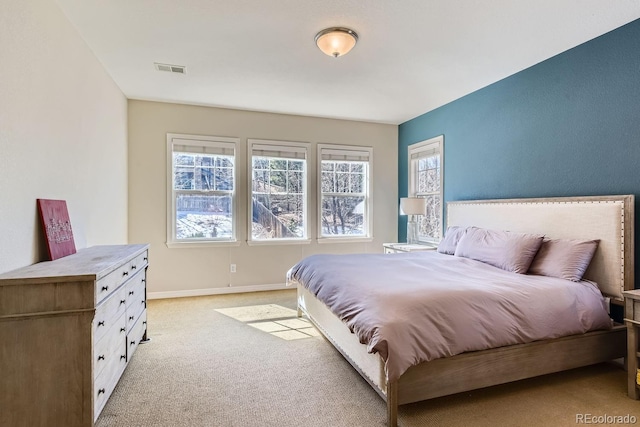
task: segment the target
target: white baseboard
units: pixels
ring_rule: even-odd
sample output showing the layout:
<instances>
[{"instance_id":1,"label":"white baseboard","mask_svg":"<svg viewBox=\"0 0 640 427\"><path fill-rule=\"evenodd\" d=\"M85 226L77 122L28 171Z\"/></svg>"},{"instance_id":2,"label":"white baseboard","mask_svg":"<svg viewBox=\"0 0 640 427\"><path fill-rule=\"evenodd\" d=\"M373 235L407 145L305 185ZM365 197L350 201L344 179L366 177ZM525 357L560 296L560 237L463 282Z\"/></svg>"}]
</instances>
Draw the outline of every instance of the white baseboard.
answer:
<instances>
[{"instance_id":1,"label":"white baseboard","mask_svg":"<svg viewBox=\"0 0 640 427\"><path fill-rule=\"evenodd\" d=\"M296 289L295 287L288 287L283 283L278 284L255 285L245 286L233 286L221 288L213 288L189 290L177 291L147 292L147 299L158 299L175 298L227 294L253 292L277 290Z\"/></svg>"}]
</instances>

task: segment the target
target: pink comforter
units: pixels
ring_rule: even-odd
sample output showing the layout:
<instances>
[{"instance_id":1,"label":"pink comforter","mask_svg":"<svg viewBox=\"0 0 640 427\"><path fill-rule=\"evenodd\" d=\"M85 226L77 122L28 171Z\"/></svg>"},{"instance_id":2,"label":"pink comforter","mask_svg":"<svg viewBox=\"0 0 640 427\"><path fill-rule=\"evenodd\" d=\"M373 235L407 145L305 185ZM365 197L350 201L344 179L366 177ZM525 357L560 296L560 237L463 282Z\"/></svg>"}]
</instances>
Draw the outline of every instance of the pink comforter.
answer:
<instances>
[{"instance_id":1,"label":"pink comforter","mask_svg":"<svg viewBox=\"0 0 640 427\"><path fill-rule=\"evenodd\" d=\"M562 279L513 273L473 260L429 251L424 252L385 254L319 255L309 256L291 268L287 275L288 283L299 282L326 304L331 311L344 321L371 353L379 353L386 363L387 374L390 380L396 380L410 367L422 362L466 352L575 334L600 329L610 329L612 325L602 296L595 283L585 281L573 282Z\"/></svg>"}]
</instances>

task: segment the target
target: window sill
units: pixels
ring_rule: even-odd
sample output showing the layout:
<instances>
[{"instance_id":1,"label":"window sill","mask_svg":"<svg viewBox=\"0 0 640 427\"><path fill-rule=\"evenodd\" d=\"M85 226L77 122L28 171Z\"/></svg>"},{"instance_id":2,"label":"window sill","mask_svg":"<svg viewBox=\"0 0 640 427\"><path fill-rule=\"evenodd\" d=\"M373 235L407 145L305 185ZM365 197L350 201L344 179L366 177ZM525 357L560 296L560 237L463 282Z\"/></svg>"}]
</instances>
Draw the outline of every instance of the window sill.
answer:
<instances>
[{"instance_id":1,"label":"window sill","mask_svg":"<svg viewBox=\"0 0 640 427\"><path fill-rule=\"evenodd\" d=\"M295 239L297 240L289 239L273 239L269 240L248 240L247 243L250 246L258 246L279 245L306 245L311 243L311 239Z\"/></svg>"},{"instance_id":2,"label":"window sill","mask_svg":"<svg viewBox=\"0 0 640 427\"><path fill-rule=\"evenodd\" d=\"M364 243L373 242L374 239L371 237L325 237L323 238L318 238L317 241L320 244L349 243Z\"/></svg>"},{"instance_id":3,"label":"window sill","mask_svg":"<svg viewBox=\"0 0 640 427\"><path fill-rule=\"evenodd\" d=\"M227 241L204 241L200 242L196 241L176 242L166 242L166 246L173 249L176 248L195 248L218 247L227 247L240 246L240 242L236 240L229 240Z\"/></svg>"}]
</instances>

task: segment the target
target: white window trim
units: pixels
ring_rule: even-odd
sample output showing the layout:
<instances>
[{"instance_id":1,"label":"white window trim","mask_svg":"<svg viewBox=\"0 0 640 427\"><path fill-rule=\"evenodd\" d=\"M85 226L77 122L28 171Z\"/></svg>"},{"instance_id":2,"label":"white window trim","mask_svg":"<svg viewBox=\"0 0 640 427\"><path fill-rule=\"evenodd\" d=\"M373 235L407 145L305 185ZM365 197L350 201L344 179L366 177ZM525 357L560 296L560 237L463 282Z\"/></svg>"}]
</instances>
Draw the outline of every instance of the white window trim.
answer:
<instances>
[{"instance_id":1,"label":"white window trim","mask_svg":"<svg viewBox=\"0 0 640 427\"><path fill-rule=\"evenodd\" d=\"M309 193L308 189L309 171L309 148L310 144L305 142L284 141L276 140L254 139L249 138L247 146L247 227L247 242L248 246L273 245L306 244L310 243L309 232ZM252 239L253 206L252 199L253 192L252 188L253 174L253 149L254 145L268 145L281 147L286 151L287 146L292 149L301 148L305 150L305 160L303 189L305 197L303 198L304 208L304 229L302 238L270 239Z\"/></svg>"},{"instance_id":2,"label":"white window trim","mask_svg":"<svg viewBox=\"0 0 640 427\"><path fill-rule=\"evenodd\" d=\"M167 205L166 219L167 223L166 238L166 247L173 248L204 247L227 246L238 246L237 235L237 203L236 199L237 193L238 171L237 163L238 161L238 148L239 138L231 137L220 137L184 134L167 133L167 167L166 171L167 179ZM234 146L234 189L232 193L232 235L230 239L192 240L179 240L175 239L175 201L173 185L173 152L174 140L190 140L199 145L215 145L215 143L232 143Z\"/></svg>"},{"instance_id":3,"label":"white window trim","mask_svg":"<svg viewBox=\"0 0 640 427\"><path fill-rule=\"evenodd\" d=\"M351 145L317 144L317 151L317 239L318 243L341 243L368 242L373 241L373 194L372 190L373 164L373 147ZM366 217L367 225L366 234L362 236L322 236L322 149L336 150L348 152L366 152L368 156L368 167L365 185L366 189Z\"/></svg>"},{"instance_id":4,"label":"white window trim","mask_svg":"<svg viewBox=\"0 0 640 427\"><path fill-rule=\"evenodd\" d=\"M416 190L415 175L412 169L412 156L418 153L435 149L439 152L440 158L440 199L441 197L440 210L441 226L439 232L439 239L421 239L418 235L418 240L422 242L432 243L437 242L442 239L444 223L444 135L441 135L413 144L408 147L408 173L409 177L408 186L408 197L416 197Z\"/></svg>"}]
</instances>

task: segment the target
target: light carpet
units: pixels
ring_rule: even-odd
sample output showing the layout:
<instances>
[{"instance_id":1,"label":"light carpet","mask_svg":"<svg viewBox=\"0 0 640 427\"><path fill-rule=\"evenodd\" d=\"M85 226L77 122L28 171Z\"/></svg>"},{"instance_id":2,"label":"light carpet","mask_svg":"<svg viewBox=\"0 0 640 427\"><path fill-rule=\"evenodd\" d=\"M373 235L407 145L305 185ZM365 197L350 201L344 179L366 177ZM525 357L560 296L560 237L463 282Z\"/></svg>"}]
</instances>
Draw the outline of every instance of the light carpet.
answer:
<instances>
[{"instance_id":1,"label":"light carpet","mask_svg":"<svg viewBox=\"0 0 640 427\"><path fill-rule=\"evenodd\" d=\"M386 425L386 404L329 343L306 324L293 322L292 311L297 307L295 290L148 301L148 334L152 341L139 347L96 423L96 427L292 427L305 426L358 427ZM636 416L640 425L640 403L626 397L626 372L615 364L600 364L589 367L402 406L399 410L399 422L402 427L437 426L575 426L581 413L596 416Z\"/></svg>"}]
</instances>

